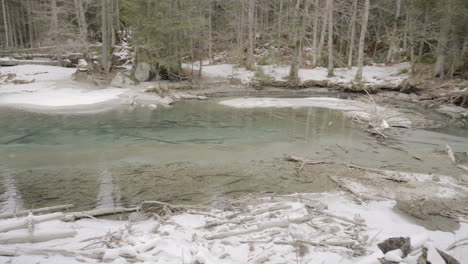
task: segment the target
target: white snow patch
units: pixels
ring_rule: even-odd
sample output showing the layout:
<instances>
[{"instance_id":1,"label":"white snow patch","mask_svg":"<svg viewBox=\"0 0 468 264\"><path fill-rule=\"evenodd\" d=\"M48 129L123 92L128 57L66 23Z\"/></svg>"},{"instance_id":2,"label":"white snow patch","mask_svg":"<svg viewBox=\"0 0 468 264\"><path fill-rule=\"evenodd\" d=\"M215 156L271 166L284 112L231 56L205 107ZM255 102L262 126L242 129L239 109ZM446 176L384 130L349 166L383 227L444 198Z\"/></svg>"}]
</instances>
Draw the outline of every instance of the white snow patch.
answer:
<instances>
[{"instance_id":1,"label":"white snow patch","mask_svg":"<svg viewBox=\"0 0 468 264\"><path fill-rule=\"evenodd\" d=\"M0 69L0 74L7 74L12 73L16 74L16 79L30 81L35 80L31 83L15 85L16 84L8 84L0 86L0 105L5 105L14 106L23 105L43 107L66 107L78 105L87 105L105 102L111 100L116 99L128 90L115 88L103 89L95 89L83 88L86 86L71 81L72 74L77 70L75 69L52 66L34 65L20 65L11 67L4 67Z\"/></svg>"},{"instance_id":2,"label":"white snow patch","mask_svg":"<svg viewBox=\"0 0 468 264\"><path fill-rule=\"evenodd\" d=\"M71 263L88 262L93 263L97 260L88 258L86 254L102 254L107 262L126 263L125 258L135 259L140 263L199 263L212 264L257 263L297 263L297 249L290 245L279 244L274 242L302 240L328 242L346 242L353 236L346 233L353 231L348 224L337 219L318 215L310 221L311 225L304 223L292 223L286 228L275 227L270 223L277 223L310 214L306 202L311 200L324 203L329 207L325 212L350 219L363 219L368 228L361 231L360 235L375 238L366 246L367 256L359 257L353 256L351 250L343 247L318 247L310 246L308 251L300 259L300 263L347 264L379 263L378 258L385 257L376 244L390 237L411 237L414 248L424 245L429 248L430 258L434 261L440 260L436 254L435 247L444 250L454 241L468 234L468 224L461 222L461 228L453 233L428 230L411 222L393 210L395 202L391 201L357 204L340 194L335 193L299 194L274 198L277 202L272 201L270 197L261 198L243 211L245 215L230 219L236 221L253 215L255 219L241 224L228 223L210 228L200 227L207 223L224 221L228 215L232 215L236 211L211 210L202 215L186 213L173 216L162 223L152 219L130 224L124 221L96 220L82 220L71 223L52 221L37 225L40 230L65 230L74 229L77 233L76 237L53 241L29 244L4 245L1 249L5 251L20 249L42 249L65 250L76 253L78 256L66 257L58 254L42 255L27 254L27 250L12 258L0 257L0 263L10 261L27 264L40 262L55 263ZM269 225L272 227L257 232L240 234L219 239L209 239L208 236L228 232L235 232ZM448 252L462 263L468 262L468 251L462 246ZM102 243L102 237L110 233L115 237L114 241L122 241L122 243L110 242L110 249ZM254 215L262 209L279 207L278 205L289 205L285 209ZM385 254L386 259L400 260L401 252L395 252ZM400 263L413 263L415 256L402 259ZM249 244L243 241L256 241ZM88 238L99 237L94 240Z\"/></svg>"},{"instance_id":3,"label":"white snow patch","mask_svg":"<svg viewBox=\"0 0 468 264\"><path fill-rule=\"evenodd\" d=\"M409 69L410 63L400 63L388 66L384 65L363 66L363 77L362 81L364 85L371 84L385 84L391 86L397 86L410 75L406 74L402 74L402 71ZM353 82L357 71L357 67L347 68L334 68L335 77L327 78L328 72L327 68L319 67L312 69L299 69L299 77L301 81L308 81L312 80L319 81L326 80L338 84L348 84ZM219 78L228 79L235 78L240 80L245 84L251 83L255 75L255 71L250 71L232 64L220 64L218 65L207 65L202 68L202 76L209 78ZM289 74L290 66L276 65L271 65L261 66L257 65L256 67L262 70L264 74L270 77L274 80L279 81L286 80ZM184 68L193 68L198 71L199 62L192 64L184 64Z\"/></svg>"},{"instance_id":4,"label":"white snow patch","mask_svg":"<svg viewBox=\"0 0 468 264\"><path fill-rule=\"evenodd\" d=\"M32 105L39 106L58 107L80 105L84 105L100 103L118 98L118 96L124 93L125 89L109 89L86 91L88 90L80 90L72 88L63 88L55 89L52 87L41 87L42 89L35 91L21 91L14 93L4 94L0 93L0 104L9 105Z\"/></svg>"},{"instance_id":5,"label":"white snow patch","mask_svg":"<svg viewBox=\"0 0 468 264\"><path fill-rule=\"evenodd\" d=\"M364 121L368 121L372 119L382 119L381 125L388 126L397 126L410 127L412 122L397 111L378 106L364 102L343 99L323 97L311 97L307 98L240 98L221 101L220 104L237 108L268 108L272 107L277 108L285 108L290 107L294 108L303 107L314 107L325 108L344 111L346 115L352 118L358 118Z\"/></svg>"}]
</instances>

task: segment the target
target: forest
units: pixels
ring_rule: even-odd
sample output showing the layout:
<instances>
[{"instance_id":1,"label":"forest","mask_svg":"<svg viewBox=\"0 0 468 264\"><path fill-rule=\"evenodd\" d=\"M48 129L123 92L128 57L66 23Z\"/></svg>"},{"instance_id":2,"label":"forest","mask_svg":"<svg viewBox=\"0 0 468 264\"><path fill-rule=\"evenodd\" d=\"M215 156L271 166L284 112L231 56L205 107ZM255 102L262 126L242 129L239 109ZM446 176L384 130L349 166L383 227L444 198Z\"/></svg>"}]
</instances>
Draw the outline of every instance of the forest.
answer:
<instances>
[{"instance_id":1,"label":"forest","mask_svg":"<svg viewBox=\"0 0 468 264\"><path fill-rule=\"evenodd\" d=\"M389 63L397 61L408 61L414 64L418 62L433 64L433 75L441 78L466 75L466 57L468 46L468 2L461 0L437 1L433 0L380 0L372 1L344 0L340 1L326 0L191 0L187 1L157 0L105 0L99 1L67 0L34 1L30 0L2 0L2 22L0 42L4 50L27 49L42 47L53 47L57 53L68 51L89 53L92 45L102 43L100 69L108 73L112 66L112 50L124 40L130 41L137 51L137 59L179 74L182 60L214 60L217 54L224 52L233 63L252 69L258 64L286 63L292 66L289 75L291 80L298 79L298 68L324 66L332 76L334 67L362 66L371 63Z\"/></svg>"},{"instance_id":2,"label":"forest","mask_svg":"<svg viewBox=\"0 0 468 264\"><path fill-rule=\"evenodd\" d=\"M0 264L98 263L191 264L468 264L468 0L7 0L0 0Z\"/></svg>"}]
</instances>

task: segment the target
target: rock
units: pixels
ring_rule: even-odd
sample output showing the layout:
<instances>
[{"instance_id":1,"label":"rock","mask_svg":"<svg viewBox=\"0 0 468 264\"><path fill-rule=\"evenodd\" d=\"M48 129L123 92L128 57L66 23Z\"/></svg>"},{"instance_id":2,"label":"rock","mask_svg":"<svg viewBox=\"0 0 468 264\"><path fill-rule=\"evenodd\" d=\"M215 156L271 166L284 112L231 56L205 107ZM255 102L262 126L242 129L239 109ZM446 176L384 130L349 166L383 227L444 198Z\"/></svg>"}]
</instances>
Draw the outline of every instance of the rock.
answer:
<instances>
[{"instance_id":1,"label":"rock","mask_svg":"<svg viewBox=\"0 0 468 264\"><path fill-rule=\"evenodd\" d=\"M438 249L437 250L437 251L446 263L447 264L460 264L460 262L448 254Z\"/></svg>"},{"instance_id":2,"label":"rock","mask_svg":"<svg viewBox=\"0 0 468 264\"><path fill-rule=\"evenodd\" d=\"M148 63L144 62L140 62L137 66L134 73L135 77L138 81L143 82L148 81L151 77L151 65Z\"/></svg>"},{"instance_id":3,"label":"rock","mask_svg":"<svg viewBox=\"0 0 468 264\"><path fill-rule=\"evenodd\" d=\"M453 105L441 105L435 110L441 113L445 114L451 117L456 119L459 118L468 118L468 109L461 107Z\"/></svg>"},{"instance_id":4,"label":"rock","mask_svg":"<svg viewBox=\"0 0 468 264\"><path fill-rule=\"evenodd\" d=\"M161 99L160 102L161 104L165 105L169 105L173 104L173 99L169 97L165 97Z\"/></svg>"},{"instance_id":5,"label":"rock","mask_svg":"<svg viewBox=\"0 0 468 264\"><path fill-rule=\"evenodd\" d=\"M399 249L402 251L402 256L405 257L411 252L411 245L410 238L398 237L394 238L390 238L378 244L379 249L385 254L388 252L393 251Z\"/></svg>"},{"instance_id":6,"label":"rock","mask_svg":"<svg viewBox=\"0 0 468 264\"><path fill-rule=\"evenodd\" d=\"M404 260L402 259L403 253L401 249L397 249L395 250L390 251L386 253L385 254L385 260L392 262L396 262L398 263Z\"/></svg>"},{"instance_id":7,"label":"rock","mask_svg":"<svg viewBox=\"0 0 468 264\"><path fill-rule=\"evenodd\" d=\"M158 106L154 104L150 104L149 103L148 108L152 109L156 109L157 107Z\"/></svg>"},{"instance_id":8,"label":"rock","mask_svg":"<svg viewBox=\"0 0 468 264\"><path fill-rule=\"evenodd\" d=\"M72 79L76 81L85 82L94 82L94 77L88 70L78 69L77 70L72 76Z\"/></svg>"},{"instance_id":9,"label":"rock","mask_svg":"<svg viewBox=\"0 0 468 264\"><path fill-rule=\"evenodd\" d=\"M137 84L130 76L121 72L118 72L117 74L111 82L111 86L121 88L125 88L131 86L133 86Z\"/></svg>"}]
</instances>

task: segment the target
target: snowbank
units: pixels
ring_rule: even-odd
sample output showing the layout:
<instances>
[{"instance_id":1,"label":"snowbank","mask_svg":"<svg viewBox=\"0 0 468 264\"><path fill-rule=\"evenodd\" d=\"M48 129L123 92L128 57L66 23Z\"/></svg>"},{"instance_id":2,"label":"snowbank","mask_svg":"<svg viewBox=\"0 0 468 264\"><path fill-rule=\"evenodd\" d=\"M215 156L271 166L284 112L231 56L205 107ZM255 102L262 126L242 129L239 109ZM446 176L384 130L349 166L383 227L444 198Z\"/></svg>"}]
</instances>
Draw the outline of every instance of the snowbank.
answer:
<instances>
[{"instance_id":1,"label":"snowbank","mask_svg":"<svg viewBox=\"0 0 468 264\"><path fill-rule=\"evenodd\" d=\"M410 76L401 72L409 69L410 63L401 63L389 66L382 65L364 66L363 71L363 77L362 81L364 85L386 85L396 87L405 79ZM336 84L348 84L353 82L357 71L357 67L347 68L334 68L335 77L327 78L328 70L322 67L317 67L313 69L299 69L299 76L301 81L329 81ZM207 65L202 67L202 76L207 78L238 79L245 84L251 83L255 75L255 71L250 71L232 64L221 64L217 65ZM256 65L258 69L262 70L265 75L276 81L282 81L287 79L290 70L290 66L271 65L262 66ZM185 64L184 67L191 68L192 64ZM198 63L193 69L198 70Z\"/></svg>"},{"instance_id":2,"label":"snowbank","mask_svg":"<svg viewBox=\"0 0 468 264\"><path fill-rule=\"evenodd\" d=\"M407 118L397 111L378 106L374 104L358 101L334 98L320 97L311 97L309 98L241 98L221 101L220 104L237 108L266 108L270 107L283 108L290 107L294 108L303 107L318 107L344 111L346 115L352 118L357 118L363 121L384 120L389 126L395 126L410 127L412 122Z\"/></svg>"},{"instance_id":3,"label":"snowbank","mask_svg":"<svg viewBox=\"0 0 468 264\"><path fill-rule=\"evenodd\" d=\"M11 260L15 263L84 263L108 262L117 263L201 263L205 264L268 263L379 264L379 259L385 255L378 249L377 244L390 237L410 237L412 246L416 249L424 245L429 249L430 260L434 261L437 257L435 248L446 250L450 244L468 234L468 224L462 223L461 228L454 233L429 231L394 211L395 202L389 201L358 204L338 193L331 194L308 194L260 196L237 202L246 203L244 208L228 207L201 212L183 213L156 220L150 219L143 221L130 223L122 221L98 220L82 220L71 223L51 221L38 224L34 227L43 232L47 230L52 233L58 230L74 230L78 233L72 238L68 238L31 244L20 244L4 245L0 247L0 252L11 257L0 257L0 262L5 263ZM468 261L468 250L461 246L447 252L464 264ZM414 263L421 252L403 259L400 263ZM0 233L0 237L6 233Z\"/></svg>"},{"instance_id":4,"label":"snowbank","mask_svg":"<svg viewBox=\"0 0 468 264\"><path fill-rule=\"evenodd\" d=\"M18 84L7 83L0 86L0 105L38 107L68 107L80 105L87 105L100 103L116 99L127 90L114 88L106 89L97 89L90 87L86 87L86 85L72 82L71 78L76 69L52 66L34 65L19 65L21 66L3 67L0 70L0 75L15 74L15 79L32 83Z\"/></svg>"},{"instance_id":5,"label":"snowbank","mask_svg":"<svg viewBox=\"0 0 468 264\"><path fill-rule=\"evenodd\" d=\"M71 88L58 88L43 86L44 87L39 87L37 91L31 91L25 90L14 93L4 94L0 93L0 105L27 105L47 107L64 107L78 105L86 105L100 103L115 99L125 91L121 89L107 89L90 91Z\"/></svg>"}]
</instances>

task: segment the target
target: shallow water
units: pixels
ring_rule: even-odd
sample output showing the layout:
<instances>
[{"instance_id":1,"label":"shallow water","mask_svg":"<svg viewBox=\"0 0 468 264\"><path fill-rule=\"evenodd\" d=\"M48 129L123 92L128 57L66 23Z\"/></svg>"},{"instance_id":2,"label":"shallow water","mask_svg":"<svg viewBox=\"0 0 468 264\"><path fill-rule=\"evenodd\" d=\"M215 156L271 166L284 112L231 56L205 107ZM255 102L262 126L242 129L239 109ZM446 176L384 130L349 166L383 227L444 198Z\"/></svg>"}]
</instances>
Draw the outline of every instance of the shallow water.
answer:
<instances>
[{"instance_id":1,"label":"shallow water","mask_svg":"<svg viewBox=\"0 0 468 264\"><path fill-rule=\"evenodd\" d=\"M326 178L335 168L331 166L318 166L312 175L297 176L296 165L283 161L284 155L296 155L319 160L331 160L373 167L387 166L391 168L456 175L458 173L441 152L447 144L451 144L455 151L467 151L468 141L459 132L454 135L420 130L396 130L394 137L403 141L388 140L388 147L380 144L337 111L318 108L286 109L234 109L220 105L214 100L206 102L191 102L179 103L170 108L151 110L144 108L131 109L124 107L107 112L82 115L34 113L4 108L0 109L0 211L72 203L79 208L104 207L135 204L140 201L153 199L166 201L193 203L228 196L254 192L317 192L333 190L336 186Z\"/></svg>"}]
</instances>

